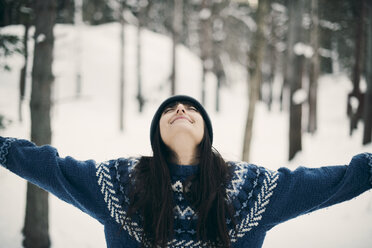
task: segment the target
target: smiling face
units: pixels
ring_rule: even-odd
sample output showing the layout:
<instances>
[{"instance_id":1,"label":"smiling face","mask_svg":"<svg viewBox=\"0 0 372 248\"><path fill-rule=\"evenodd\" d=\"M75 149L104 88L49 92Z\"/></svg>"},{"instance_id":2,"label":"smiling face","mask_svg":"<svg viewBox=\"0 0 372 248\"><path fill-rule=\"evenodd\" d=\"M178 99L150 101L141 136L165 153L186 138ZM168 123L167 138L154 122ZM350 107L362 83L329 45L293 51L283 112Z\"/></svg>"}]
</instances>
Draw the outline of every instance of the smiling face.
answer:
<instances>
[{"instance_id":1,"label":"smiling face","mask_svg":"<svg viewBox=\"0 0 372 248\"><path fill-rule=\"evenodd\" d=\"M177 102L170 105L165 108L163 112L159 122L160 132L161 137L163 141L168 147L172 148L173 144L180 139L187 139L192 145L197 146L201 141L203 137L204 133L204 122L203 118L197 109L192 105L186 102L182 103Z\"/></svg>"}]
</instances>

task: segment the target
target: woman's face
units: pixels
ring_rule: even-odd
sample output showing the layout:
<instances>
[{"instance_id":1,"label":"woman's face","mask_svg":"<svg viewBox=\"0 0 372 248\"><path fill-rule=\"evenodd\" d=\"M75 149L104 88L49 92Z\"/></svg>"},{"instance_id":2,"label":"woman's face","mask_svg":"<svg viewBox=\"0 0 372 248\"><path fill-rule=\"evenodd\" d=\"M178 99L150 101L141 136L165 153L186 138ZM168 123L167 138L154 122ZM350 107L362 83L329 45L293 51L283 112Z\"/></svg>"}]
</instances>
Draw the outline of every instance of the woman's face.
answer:
<instances>
[{"instance_id":1,"label":"woman's face","mask_svg":"<svg viewBox=\"0 0 372 248\"><path fill-rule=\"evenodd\" d=\"M204 135L204 121L200 113L195 107L190 104L186 103L175 103L165 108L163 112L159 122L160 132L161 137L164 143L169 147L171 147L175 140L173 139L179 139L187 135L194 144L192 145L199 145Z\"/></svg>"}]
</instances>

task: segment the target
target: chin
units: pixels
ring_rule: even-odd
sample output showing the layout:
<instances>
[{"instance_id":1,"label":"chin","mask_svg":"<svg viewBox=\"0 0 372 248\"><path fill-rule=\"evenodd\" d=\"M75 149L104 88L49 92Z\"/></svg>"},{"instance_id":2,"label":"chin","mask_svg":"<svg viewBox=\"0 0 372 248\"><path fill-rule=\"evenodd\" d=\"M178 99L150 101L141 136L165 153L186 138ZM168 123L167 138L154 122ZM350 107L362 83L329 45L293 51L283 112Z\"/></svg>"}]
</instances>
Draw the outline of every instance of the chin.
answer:
<instances>
[{"instance_id":1,"label":"chin","mask_svg":"<svg viewBox=\"0 0 372 248\"><path fill-rule=\"evenodd\" d=\"M182 130L184 131L176 132L173 136L172 134L171 139L179 139L186 140L190 139L195 141L199 139L197 138L196 134L192 133L188 131Z\"/></svg>"}]
</instances>

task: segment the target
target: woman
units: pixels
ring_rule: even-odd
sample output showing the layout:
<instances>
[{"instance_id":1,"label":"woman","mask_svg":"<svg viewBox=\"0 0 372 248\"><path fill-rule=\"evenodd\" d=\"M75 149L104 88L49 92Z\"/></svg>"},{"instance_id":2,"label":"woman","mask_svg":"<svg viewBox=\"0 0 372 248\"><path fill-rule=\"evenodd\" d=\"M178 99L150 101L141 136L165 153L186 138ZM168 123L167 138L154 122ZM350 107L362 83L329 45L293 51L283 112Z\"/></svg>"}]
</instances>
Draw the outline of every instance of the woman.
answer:
<instances>
[{"instance_id":1,"label":"woman","mask_svg":"<svg viewBox=\"0 0 372 248\"><path fill-rule=\"evenodd\" d=\"M85 161L77 161L70 157L60 158L56 150L50 146L39 147L28 141L0 137L0 164L22 177L56 195L63 200L72 204L101 222L105 228L107 247L249 247L254 248L261 247L267 231L277 224L306 213L351 199L372 187L372 153L355 155L348 166L332 166L315 169L300 167L293 171L284 168L274 171L243 162L225 162L218 152L212 148L213 134L211 122L206 111L198 101L190 97L180 95L169 98L162 103L156 112L151 123L150 134L153 157L123 158L96 164L93 160Z\"/></svg>"}]
</instances>

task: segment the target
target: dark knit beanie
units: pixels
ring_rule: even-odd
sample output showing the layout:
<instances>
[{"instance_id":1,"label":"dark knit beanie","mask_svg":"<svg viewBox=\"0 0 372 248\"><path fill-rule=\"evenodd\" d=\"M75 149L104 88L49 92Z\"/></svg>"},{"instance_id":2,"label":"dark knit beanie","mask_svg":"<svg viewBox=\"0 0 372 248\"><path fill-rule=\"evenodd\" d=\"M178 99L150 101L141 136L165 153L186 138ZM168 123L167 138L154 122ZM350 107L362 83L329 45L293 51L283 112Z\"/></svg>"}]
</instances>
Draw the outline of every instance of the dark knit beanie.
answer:
<instances>
[{"instance_id":1,"label":"dark knit beanie","mask_svg":"<svg viewBox=\"0 0 372 248\"><path fill-rule=\"evenodd\" d=\"M158 125L159 125L159 121L165 108L172 103L179 102L187 102L191 104L195 107L196 107L199 112L203 118L208 131L211 142L212 144L213 138L213 134L212 125L209 117L206 111L199 101L189 96L183 95L176 95L171 97L170 97L161 103L161 104L155 113L151 123L150 132L150 138L151 144L153 147L153 142L155 131Z\"/></svg>"}]
</instances>

